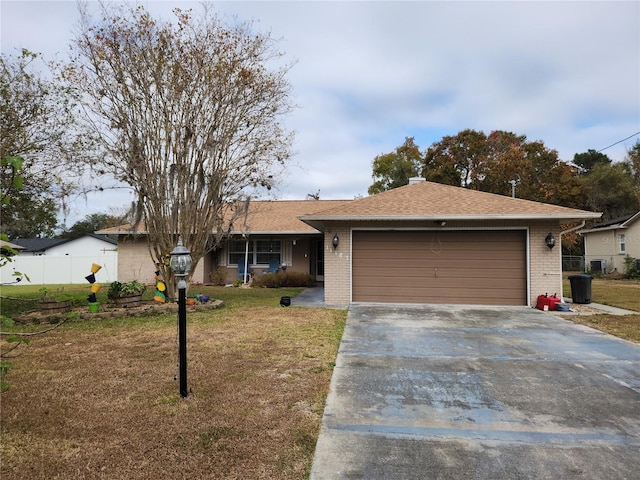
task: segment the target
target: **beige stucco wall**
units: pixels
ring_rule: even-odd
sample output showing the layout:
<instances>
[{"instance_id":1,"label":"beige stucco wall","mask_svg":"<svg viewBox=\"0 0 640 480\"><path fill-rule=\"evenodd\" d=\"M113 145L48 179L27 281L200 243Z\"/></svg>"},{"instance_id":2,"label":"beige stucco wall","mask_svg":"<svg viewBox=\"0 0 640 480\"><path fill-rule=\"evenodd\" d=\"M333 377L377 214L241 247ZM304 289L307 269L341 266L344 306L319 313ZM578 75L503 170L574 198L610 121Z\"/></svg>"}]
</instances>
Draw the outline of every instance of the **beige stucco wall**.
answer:
<instances>
[{"instance_id":1,"label":"beige stucco wall","mask_svg":"<svg viewBox=\"0 0 640 480\"><path fill-rule=\"evenodd\" d=\"M136 237L123 235L118 240L118 280L123 282L137 280L150 285L155 283L155 266L149 253L145 236ZM314 250L315 246L314 240L318 236L306 236L298 237L289 236L277 238L282 241L282 258L287 263L289 271L310 273L310 265L315 256ZM211 274L220 266L226 269L226 283L230 284L237 280L237 265L226 265L227 255L226 247L223 243L220 252L212 252L200 260L191 278L191 283L211 283ZM266 266L253 265L254 275L259 276L269 268ZM295 237L295 245L292 243Z\"/></svg>"},{"instance_id":2,"label":"beige stucco wall","mask_svg":"<svg viewBox=\"0 0 640 480\"><path fill-rule=\"evenodd\" d=\"M522 228L528 230L527 248L529 252L527 267L529 272L529 304L534 306L538 295L546 293L555 293L562 294L562 281L560 235L560 224L556 221L542 221L534 223L496 221L498 222L447 222L446 229L472 228L476 229L499 228ZM332 305L348 305L351 300L351 228L402 229L433 229L433 222L411 222L397 223L385 222L363 222L351 225L335 222L325 228L325 303ZM545 245L545 237L551 232L556 239L556 247L551 250ZM340 239L339 245L335 250L332 245L332 238L337 233Z\"/></svg>"},{"instance_id":3,"label":"beige stucco wall","mask_svg":"<svg viewBox=\"0 0 640 480\"><path fill-rule=\"evenodd\" d=\"M586 268L589 269L592 260L606 260L606 271L609 273L615 270L620 273L625 273L625 257L628 255L636 259L640 258L640 221L636 221L626 229L608 230L600 232L589 233L584 235L585 245L585 258ZM623 233L625 237L626 251L621 253L618 235Z\"/></svg>"},{"instance_id":4,"label":"beige stucco wall","mask_svg":"<svg viewBox=\"0 0 640 480\"><path fill-rule=\"evenodd\" d=\"M156 268L148 249L146 237L120 236L118 242L118 281L125 282L136 280L149 285L155 285L155 274ZM203 261L200 261L197 266L191 278L191 283L204 283L204 276Z\"/></svg>"}]
</instances>

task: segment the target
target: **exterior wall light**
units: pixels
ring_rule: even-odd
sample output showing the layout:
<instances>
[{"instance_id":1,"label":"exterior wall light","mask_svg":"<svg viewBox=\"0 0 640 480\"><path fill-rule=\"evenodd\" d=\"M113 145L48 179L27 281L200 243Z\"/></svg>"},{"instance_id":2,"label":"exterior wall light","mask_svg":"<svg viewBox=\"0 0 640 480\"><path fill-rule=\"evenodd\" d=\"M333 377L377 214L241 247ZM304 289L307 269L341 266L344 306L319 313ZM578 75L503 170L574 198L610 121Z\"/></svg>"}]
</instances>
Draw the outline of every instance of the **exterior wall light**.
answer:
<instances>
[{"instance_id":1,"label":"exterior wall light","mask_svg":"<svg viewBox=\"0 0 640 480\"><path fill-rule=\"evenodd\" d=\"M553 249L553 248L555 245L555 238L552 234L551 232L546 236L545 241L545 243L549 249Z\"/></svg>"},{"instance_id":2,"label":"exterior wall light","mask_svg":"<svg viewBox=\"0 0 640 480\"><path fill-rule=\"evenodd\" d=\"M339 243L339 238L337 234L335 234L332 240L332 243L334 250L338 247Z\"/></svg>"}]
</instances>

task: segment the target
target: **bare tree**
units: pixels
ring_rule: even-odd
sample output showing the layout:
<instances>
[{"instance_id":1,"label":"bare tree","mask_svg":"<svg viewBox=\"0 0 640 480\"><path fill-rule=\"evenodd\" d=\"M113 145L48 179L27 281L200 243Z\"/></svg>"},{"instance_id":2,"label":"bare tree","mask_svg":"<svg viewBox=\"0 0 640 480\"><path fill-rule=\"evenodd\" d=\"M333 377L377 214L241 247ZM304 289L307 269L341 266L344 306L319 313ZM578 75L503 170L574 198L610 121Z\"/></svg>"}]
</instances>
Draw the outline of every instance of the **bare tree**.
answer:
<instances>
[{"instance_id":1,"label":"bare tree","mask_svg":"<svg viewBox=\"0 0 640 480\"><path fill-rule=\"evenodd\" d=\"M158 264L172 250L180 234L194 259L194 264L220 243L225 226L247 197L259 190L271 188L288 158L293 134L285 131L280 121L291 110L290 87L285 77L291 66L284 63L270 34L252 32L252 25L244 23L228 26L206 8L197 18L190 11L174 10L175 22L156 21L142 6L116 8L101 5L102 20L95 22L81 4L81 26L74 43L75 56L68 72L69 82L86 91L88 119L99 133L109 155L104 158L102 168L132 187L137 197L137 221L144 220L148 234L150 255ZM172 276L163 265L165 278Z\"/></svg>"}]
</instances>

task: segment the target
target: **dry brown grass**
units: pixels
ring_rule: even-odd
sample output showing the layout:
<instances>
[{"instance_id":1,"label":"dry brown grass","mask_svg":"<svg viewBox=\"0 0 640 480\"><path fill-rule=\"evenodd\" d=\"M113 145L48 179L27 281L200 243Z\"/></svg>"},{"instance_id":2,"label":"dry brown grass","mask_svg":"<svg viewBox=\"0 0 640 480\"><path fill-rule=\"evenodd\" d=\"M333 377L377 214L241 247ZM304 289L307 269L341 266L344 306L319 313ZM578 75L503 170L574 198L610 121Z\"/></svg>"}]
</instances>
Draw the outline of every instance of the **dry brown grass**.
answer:
<instances>
[{"instance_id":1,"label":"dry brown grass","mask_svg":"<svg viewBox=\"0 0 640 480\"><path fill-rule=\"evenodd\" d=\"M174 314L127 321L84 322L67 325L33 341L13 363L8 377L11 388L2 394L1 479L166 479L187 478L300 479L308 476L330 378L346 316L344 311L279 307L272 300L240 308L224 308L215 312L190 314L188 332L188 384L193 393L186 399L179 399L177 376L177 334Z\"/></svg>"},{"instance_id":2,"label":"dry brown grass","mask_svg":"<svg viewBox=\"0 0 640 480\"><path fill-rule=\"evenodd\" d=\"M593 302L630 310L636 312L640 312L640 281L603 276L592 279L592 298ZM632 341L640 343L640 314L619 316L606 314L592 315L563 316L568 320ZM564 292L566 296L571 296L570 284L565 274Z\"/></svg>"},{"instance_id":3,"label":"dry brown grass","mask_svg":"<svg viewBox=\"0 0 640 480\"><path fill-rule=\"evenodd\" d=\"M604 332L624 339L640 343L640 315L628 315L622 316L602 314L590 315L566 316L565 318L579 324L587 326Z\"/></svg>"}]
</instances>

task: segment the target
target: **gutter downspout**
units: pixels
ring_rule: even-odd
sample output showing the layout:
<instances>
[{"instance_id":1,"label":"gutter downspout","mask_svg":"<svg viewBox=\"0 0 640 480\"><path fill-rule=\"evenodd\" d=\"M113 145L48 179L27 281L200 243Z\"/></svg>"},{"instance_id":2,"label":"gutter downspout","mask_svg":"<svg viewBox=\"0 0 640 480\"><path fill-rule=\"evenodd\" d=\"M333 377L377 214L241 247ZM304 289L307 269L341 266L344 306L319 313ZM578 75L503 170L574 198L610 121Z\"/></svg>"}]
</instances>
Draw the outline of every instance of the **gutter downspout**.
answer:
<instances>
[{"instance_id":1,"label":"gutter downspout","mask_svg":"<svg viewBox=\"0 0 640 480\"><path fill-rule=\"evenodd\" d=\"M562 236L566 234L570 233L583 228L586 224L586 220L583 220L580 225L571 228L560 232L560 249L561 251L562 240ZM561 280L561 296L560 298L564 300L563 283ZM561 260L562 262L562 254L560 250Z\"/></svg>"}]
</instances>

